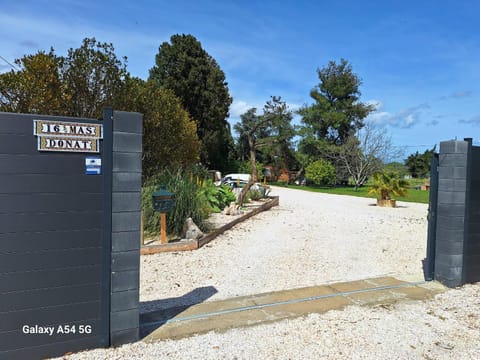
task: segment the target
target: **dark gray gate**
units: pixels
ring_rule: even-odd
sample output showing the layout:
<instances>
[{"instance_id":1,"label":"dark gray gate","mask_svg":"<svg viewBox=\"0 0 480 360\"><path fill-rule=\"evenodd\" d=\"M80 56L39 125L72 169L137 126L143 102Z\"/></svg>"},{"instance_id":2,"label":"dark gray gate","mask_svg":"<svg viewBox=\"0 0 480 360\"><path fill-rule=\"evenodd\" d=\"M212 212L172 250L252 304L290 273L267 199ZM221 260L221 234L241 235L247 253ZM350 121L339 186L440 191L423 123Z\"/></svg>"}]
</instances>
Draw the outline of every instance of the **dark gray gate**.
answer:
<instances>
[{"instance_id":1,"label":"dark gray gate","mask_svg":"<svg viewBox=\"0 0 480 360\"><path fill-rule=\"evenodd\" d=\"M104 139L99 141L102 164L102 173L97 175L86 175L86 153L42 152L37 150L37 137L33 136L33 119L54 120L99 124L97 120L64 118L0 113L0 358L26 359L109 345L110 341L110 290L111 224L111 175L112 121L110 117L101 122L104 127Z\"/></svg>"},{"instance_id":2,"label":"dark gray gate","mask_svg":"<svg viewBox=\"0 0 480 360\"><path fill-rule=\"evenodd\" d=\"M428 254L427 261L429 270L426 277L430 279L433 272L433 278L448 286L453 287L468 283L480 281L480 148L472 145L472 139L468 138L463 141L446 141L440 143L440 152L438 158L438 186L435 180L436 171L432 171L433 186L430 200Z\"/></svg>"},{"instance_id":3,"label":"dark gray gate","mask_svg":"<svg viewBox=\"0 0 480 360\"><path fill-rule=\"evenodd\" d=\"M428 228L427 251L426 260L424 266L425 278L428 282L434 279L435 251L435 245L437 221L437 211L438 189L438 161L439 159L438 154L435 153L432 158L431 162L430 177L430 192L429 197L428 220Z\"/></svg>"},{"instance_id":4,"label":"dark gray gate","mask_svg":"<svg viewBox=\"0 0 480 360\"><path fill-rule=\"evenodd\" d=\"M468 199L467 205L466 230L466 239L464 247L464 256L463 279L464 283L472 283L480 281L480 147L472 145L470 139L470 151L468 179L468 191L467 195Z\"/></svg>"}]
</instances>

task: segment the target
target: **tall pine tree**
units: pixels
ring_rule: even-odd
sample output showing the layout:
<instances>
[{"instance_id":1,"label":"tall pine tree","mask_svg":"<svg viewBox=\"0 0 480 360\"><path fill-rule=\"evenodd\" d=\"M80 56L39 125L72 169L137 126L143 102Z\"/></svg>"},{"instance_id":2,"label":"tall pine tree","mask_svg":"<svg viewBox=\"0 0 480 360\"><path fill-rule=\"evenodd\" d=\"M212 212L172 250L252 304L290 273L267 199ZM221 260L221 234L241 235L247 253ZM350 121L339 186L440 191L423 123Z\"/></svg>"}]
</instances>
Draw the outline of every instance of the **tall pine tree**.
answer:
<instances>
[{"instance_id":1,"label":"tall pine tree","mask_svg":"<svg viewBox=\"0 0 480 360\"><path fill-rule=\"evenodd\" d=\"M351 65L343 58L339 64L331 60L326 67L318 70L318 75L320 82L311 92L310 95L315 101L312 105L300 109L299 113L302 117L302 122L316 140L322 140L333 145L340 145L344 144L348 137L363 126L363 119L367 117L374 109L373 105L366 104L359 101L361 94L359 88L362 82L357 75L353 73Z\"/></svg>"},{"instance_id":2,"label":"tall pine tree","mask_svg":"<svg viewBox=\"0 0 480 360\"><path fill-rule=\"evenodd\" d=\"M156 64L150 71L150 79L156 82L161 86L172 90L181 101L183 106L197 123L197 134L202 143L201 148L201 162L208 167L221 170L225 170L232 155L233 147L233 140L227 119L229 115L228 111L232 100L230 96L224 72L220 68L216 61L203 49L200 42L193 35L173 35L169 42L162 43L156 56Z\"/></svg>"}]
</instances>

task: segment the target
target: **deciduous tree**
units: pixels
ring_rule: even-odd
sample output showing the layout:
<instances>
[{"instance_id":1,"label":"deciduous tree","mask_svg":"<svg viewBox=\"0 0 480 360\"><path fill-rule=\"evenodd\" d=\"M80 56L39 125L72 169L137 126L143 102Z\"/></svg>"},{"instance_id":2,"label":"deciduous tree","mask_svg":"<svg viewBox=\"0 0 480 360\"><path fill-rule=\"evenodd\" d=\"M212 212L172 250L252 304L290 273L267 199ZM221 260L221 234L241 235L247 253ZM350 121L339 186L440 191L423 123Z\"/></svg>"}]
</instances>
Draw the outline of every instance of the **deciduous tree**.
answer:
<instances>
[{"instance_id":1,"label":"deciduous tree","mask_svg":"<svg viewBox=\"0 0 480 360\"><path fill-rule=\"evenodd\" d=\"M64 105L67 114L72 116L100 118L105 106L111 106L116 107L127 72L126 67L126 57L118 59L116 55L112 44L97 42L95 38L86 38L80 47L76 49L70 48L66 57L61 60L61 71L62 81L65 88L67 100Z\"/></svg>"},{"instance_id":2,"label":"deciduous tree","mask_svg":"<svg viewBox=\"0 0 480 360\"><path fill-rule=\"evenodd\" d=\"M142 163L144 180L166 168L188 167L199 161L200 143L196 131L196 123L182 107L180 100L170 90L160 88L158 85L151 82L147 82L139 97L138 110L144 114L143 145L143 159Z\"/></svg>"},{"instance_id":3,"label":"deciduous tree","mask_svg":"<svg viewBox=\"0 0 480 360\"><path fill-rule=\"evenodd\" d=\"M55 55L54 51L52 48L48 54L41 51L33 55L26 55L19 59L15 60L15 64L18 66L19 70L14 70L0 75L0 111L8 112L29 113L59 115L63 114L63 85L60 78L60 70L59 66L61 59Z\"/></svg>"},{"instance_id":4,"label":"deciduous tree","mask_svg":"<svg viewBox=\"0 0 480 360\"><path fill-rule=\"evenodd\" d=\"M126 58L119 60L115 54L112 44L97 42L95 38L86 38L78 49L70 48L66 57L55 55L53 48L49 53L39 52L34 55L27 55L15 61L20 69L0 75L0 109L4 111L97 118L101 117L104 106L112 106L118 109L124 98L128 98L129 94L125 94L125 80L128 76L126 68Z\"/></svg>"},{"instance_id":5,"label":"deciduous tree","mask_svg":"<svg viewBox=\"0 0 480 360\"><path fill-rule=\"evenodd\" d=\"M382 169L384 163L401 156L401 150L393 146L391 138L387 134L385 129L372 123L366 123L362 129L357 130L356 135L348 138L345 144L338 146L334 156L337 160L339 165L343 167L348 175L353 179L356 190L365 183L372 174Z\"/></svg>"}]
</instances>

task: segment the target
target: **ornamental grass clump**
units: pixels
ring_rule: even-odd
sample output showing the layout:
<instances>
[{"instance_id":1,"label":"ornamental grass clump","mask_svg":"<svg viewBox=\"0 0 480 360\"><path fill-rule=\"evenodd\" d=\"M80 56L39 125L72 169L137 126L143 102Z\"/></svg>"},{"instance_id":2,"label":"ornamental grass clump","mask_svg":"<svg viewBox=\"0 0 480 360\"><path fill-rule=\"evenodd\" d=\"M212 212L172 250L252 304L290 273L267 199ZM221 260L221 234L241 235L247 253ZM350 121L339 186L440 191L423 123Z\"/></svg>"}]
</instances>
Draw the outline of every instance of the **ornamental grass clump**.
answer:
<instances>
[{"instance_id":1,"label":"ornamental grass clump","mask_svg":"<svg viewBox=\"0 0 480 360\"><path fill-rule=\"evenodd\" d=\"M148 234L158 234L159 230L159 213L154 211L152 207L152 194L163 186L168 191L174 193L175 197L175 205L172 211L167 214L167 234L179 235L185 223L186 219L190 217L202 230L206 230L206 226L204 222L211 212L210 206L204 197L199 194L201 189L197 179L183 170L171 171L166 170L161 173L148 179L145 183L142 189L142 206L144 221L144 231Z\"/></svg>"}]
</instances>

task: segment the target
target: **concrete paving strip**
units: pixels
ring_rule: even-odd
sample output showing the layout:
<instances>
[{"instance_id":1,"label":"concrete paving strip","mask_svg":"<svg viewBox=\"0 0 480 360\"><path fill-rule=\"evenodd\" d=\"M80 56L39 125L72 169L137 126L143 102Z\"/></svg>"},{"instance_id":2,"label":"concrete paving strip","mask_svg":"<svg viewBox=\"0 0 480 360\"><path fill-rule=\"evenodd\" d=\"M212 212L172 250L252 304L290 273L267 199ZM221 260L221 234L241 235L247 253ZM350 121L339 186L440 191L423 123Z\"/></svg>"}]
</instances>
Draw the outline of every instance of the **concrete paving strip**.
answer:
<instances>
[{"instance_id":1,"label":"concrete paving strip","mask_svg":"<svg viewBox=\"0 0 480 360\"><path fill-rule=\"evenodd\" d=\"M402 300L420 300L427 299L446 290L443 286L435 282L416 281L410 282L391 277L380 277L371 279L339 283L239 297L225 300L207 302L194 305L174 308L146 313L141 315L141 324L144 340L149 342L168 338L175 339L211 331L222 332L234 327L250 326L261 323L270 322L303 316L312 313L322 313L334 309L338 310L350 305L365 305L389 304Z\"/></svg>"}]
</instances>

